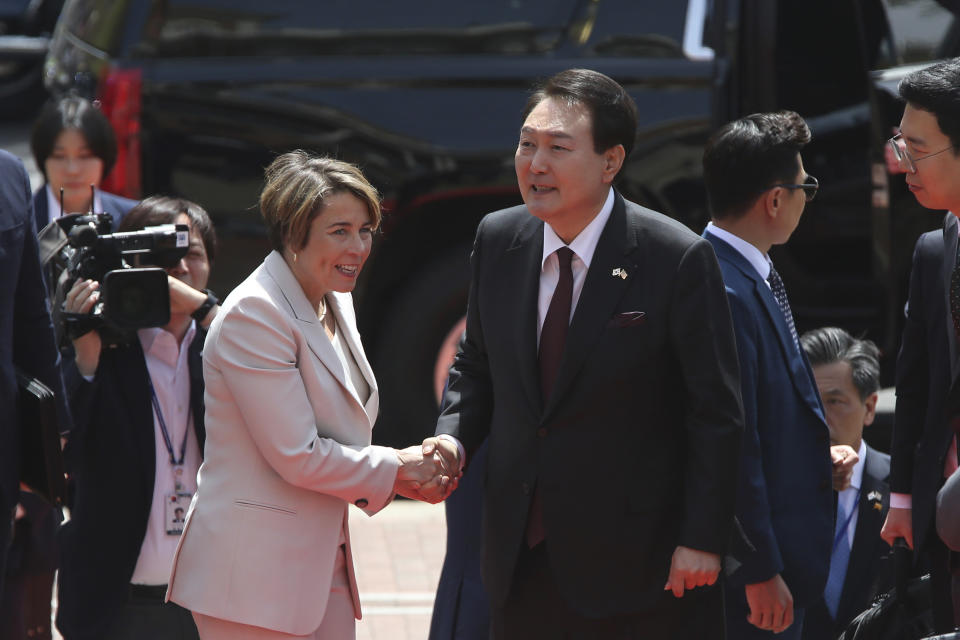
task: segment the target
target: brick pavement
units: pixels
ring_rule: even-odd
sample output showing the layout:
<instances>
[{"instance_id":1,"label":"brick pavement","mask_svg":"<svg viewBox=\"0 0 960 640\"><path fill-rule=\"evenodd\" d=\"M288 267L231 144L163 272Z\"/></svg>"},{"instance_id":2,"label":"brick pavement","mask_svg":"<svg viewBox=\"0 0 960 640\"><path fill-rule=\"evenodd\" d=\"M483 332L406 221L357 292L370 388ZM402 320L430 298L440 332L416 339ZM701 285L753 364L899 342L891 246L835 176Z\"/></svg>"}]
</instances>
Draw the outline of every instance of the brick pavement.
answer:
<instances>
[{"instance_id":1,"label":"brick pavement","mask_svg":"<svg viewBox=\"0 0 960 640\"><path fill-rule=\"evenodd\" d=\"M434 596L444 556L446 535L444 506L399 499L374 516L370 518L357 509L351 509L349 525L358 585L363 609L363 619L357 623L357 640L427 640Z\"/></svg>"},{"instance_id":2,"label":"brick pavement","mask_svg":"<svg viewBox=\"0 0 960 640\"><path fill-rule=\"evenodd\" d=\"M427 640L434 597L445 551L446 532L444 506L398 499L375 516L370 518L358 509L351 508L349 522L357 577L364 617L357 624L357 640ZM54 640L63 639L54 631Z\"/></svg>"}]
</instances>

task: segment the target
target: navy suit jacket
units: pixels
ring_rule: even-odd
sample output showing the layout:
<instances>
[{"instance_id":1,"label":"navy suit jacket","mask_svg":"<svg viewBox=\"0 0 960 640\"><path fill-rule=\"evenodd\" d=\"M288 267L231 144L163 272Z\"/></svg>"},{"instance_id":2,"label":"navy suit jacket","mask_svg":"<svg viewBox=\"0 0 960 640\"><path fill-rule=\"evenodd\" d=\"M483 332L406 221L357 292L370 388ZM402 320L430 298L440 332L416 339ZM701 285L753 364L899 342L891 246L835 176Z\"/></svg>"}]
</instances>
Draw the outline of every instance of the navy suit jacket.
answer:
<instances>
[{"instance_id":1,"label":"navy suit jacket","mask_svg":"<svg viewBox=\"0 0 960 640\"><path fill-rule=\"evenodd\" d=\"M767 580L779 573L792 591L795 606L803 607L822 594L828 573L834 524L834 499L829 434L813 375L806 357L795 345L783 315L770 288L746 258L726 242L706 231L704 235L713 245L721 267L732 314L740 365L745 425L737 499L736 515L754 550L740 553L727 568L726 585L736 588Z\"/></svg>"},{"instance_id":2,"label":"navy suit jacket","mask_svg":"<svg viewBox=\"0 0 960 640\"><path fill-rule=\"evenodd\" d=\"M61 550L57 625L65 637L74 640L95 639L103 636L128 596L130 583L145 535L153 498L156 461L155 428L149 389L149 375L140 342L135 338L127 345L103 350L94 381L88 382L78 375L74 364L67 365L67 377L76 425L65 450L67 466L75 487L71 518L60 530L58 540ZM205 435L201 351L207 331L198 330L189 348L190 400L194 427L201 453Z\"/></svg>"},{"instance_id":3,"label":"navy suit jacket","mask_svg":"<svg viewBox=\"0 0 960 640\"><path fill-rule=\"evenodd\" d=\"M913 258L906 317L896 369L896 408L891 450L891 492L911 494L913 536L916 552L923 550L933 528L936 497L942 483L945 460L953 435L948 418L960 415L960 385L956 384L960 370L960 353L954 331L949 302L949 286L958 243L958 220L953 214L947 213L942 229L923 234L917 241Z\"/></svg>"},{"instance_id":4,"label":"navy suit jacket","mask_svg":"<svg viewBox=\"0 0 960 640\"><path fill-rule=\"evenodd\" d=\"M893 588L893 570L889 559L891 547L879 536L889 505L889 488L890 456L872 448L867 445L858 508L858 518L836 620L831 617L822 596L806 610L802 633L803 640L823 640L839 636L853 618L868 608L876 596Z\"/></svg>"},{"instance_id":5,"label":"navy suit jacket","mask_svg":"<svg viewBox=\"0 0 960 640\"><path fill-rule=\"evenodd\" d=\"M56 393L59 402L60 426L63 431L69 429L69 418L52 323L38 253L35 225L33 221L29 180L21 162L11 154L0 150L0 397L0 418L0 576L9 538L10 526L8 518L19 497L19 433L16 413L18 388L15 373L15 367L41 380Z\"/></svg>"},{"instance_id":6,"label":"navy suit jacket","mask_svg":"<svg viewBox=\"0 0 960 640\"><path fill-rule=\"evenodd\" d=\"M109 214L113 217L112 230L116 231L122 218L136 205L138 201L98 190L104 212ZM43 186L34 193L33 200L36 227L38 231L43 229L49 222L49 210L46 186Z\"/></svg>"}]
</instances>

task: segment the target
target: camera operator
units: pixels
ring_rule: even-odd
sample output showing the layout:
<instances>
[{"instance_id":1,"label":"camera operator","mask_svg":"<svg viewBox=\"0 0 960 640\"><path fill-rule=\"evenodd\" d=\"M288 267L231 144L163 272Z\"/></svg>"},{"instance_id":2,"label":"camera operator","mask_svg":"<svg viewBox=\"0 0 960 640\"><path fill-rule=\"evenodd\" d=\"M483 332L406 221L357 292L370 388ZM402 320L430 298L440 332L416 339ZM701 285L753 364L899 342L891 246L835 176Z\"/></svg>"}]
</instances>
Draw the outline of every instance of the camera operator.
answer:
<instances>
[{"instance_id":1,"label":"camera operator","mask_svg":"<svg viewBox=\"0 0 960 640\"><path fill-rule=\"evenodd\" d=\"M202 456L204 437L203 383L200 356L207 328L218 310L215 297L205 290L216 247L213 226L206 212L196 204L178 199L152 196L131 210L122 221L119 232L166 224L186 224L189 228L189 250L175 266L167 268L170 297L170 320L164 327L137 329L135 339L110 347L95 329L73 339L75 368L67 379L76 426L67 443L66 460L76 484L72 519L60 531L61 556L57 625L66 640L93 638L198 638L190 613L175 604L163 602L168 576L183 523L176 512L189 506ZM89 314L100 297L99 283L81 279L74 284L65 298L65 312Z\"/></svg>"}]
</instances>

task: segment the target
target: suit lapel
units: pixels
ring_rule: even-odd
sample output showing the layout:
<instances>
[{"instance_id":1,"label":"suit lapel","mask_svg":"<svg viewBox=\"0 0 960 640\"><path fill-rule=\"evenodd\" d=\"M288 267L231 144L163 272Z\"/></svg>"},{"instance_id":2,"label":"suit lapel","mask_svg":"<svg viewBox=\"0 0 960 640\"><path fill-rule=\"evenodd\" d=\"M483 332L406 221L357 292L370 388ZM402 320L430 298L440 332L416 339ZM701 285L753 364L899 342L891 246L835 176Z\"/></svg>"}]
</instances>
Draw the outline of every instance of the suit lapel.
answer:
<instances>
[{"instance_id":1,"label":"suit lapel","mask_svg":"<svg viewBox=\"0 0 960 640\"><path fill-rule=\"evenodd\" d=\"M818 395L814 389L812 378L803 356L798 352L783 313L770 287L753 266L741 253L719 237L706 233L707 239L711 241L719 259L733 266L752 283L754 297L774 328L781 351L790 369L791 379L797 391L822 419L823 415Z\"/></svg>"},{"instance_id":2,"label":"suit lapel","mask_svg":"<svg viewBox=\"0 0 960 640\"><path fill-rule=\"evenodd\" d=\"M369 395L365 403L359 397L352 393L357 402L363 406L372 428L378 414L378 395L377 384L372 370L364 354L359 335L355 329L352 310L348 313L344 306L347 302L353 300L348 296L342 296L335 294L331 294L326 297L329 307L337 319L341 339L350 350L359 369L369 387Z\"/></svg>"},{"instance_id":3,"label":"suit lapel","mask_svg":"<svg viewBox=\"0 0 960 640\"><path fill-rule=\"evenodd\" d=\"M950 352L951 380L956 381L960 368L960 354L958 350L950 303L950 288L952 273L954 267L958 241L958 220L952 213L947 213L944 222L943 230L944 252L942 270L944 308L946 315L946 320L945 324Z\"/></svg>"},{"instance_id":4,"label":"suit lapel","mask_svg":"<svg viewBox=\"0 0 960 640\"><path fill-rule=\"evenodd\" d=\"M568 333L559 371L551 397L544 408L544 418L552 411L574 380L586 357L603 332L621 297L629 287L638 270L635 261L627 256L637 247L637 231L634 218L627 218L625 202L620 193L615 193L614 207L600 237L592 258ZM627 278L613 277L612 271L617 268L627 269Z\"/></svg>"},{"instance_id":5,"label":"suit lapel","mask_svg":"<svg viewBox=\"0 0 960 640\"><path fill-rule=\"evenodd\" d=\"M279 253L273 252L267 256L264 264L268 272L277 284L281 293L288 305L288 310L298 322L310 349L323 365L364 411L364 404L350 389L346 381L346 372L312 305L307 299L300 285ZM328 301L334 296L327 296ZM343 319L341 314L337 320Z\"/></svg>"},{"instance_id":6,"label":"suit lapel","mask_svg":"<svg viewBox=\"0 0 960 640\"><path fill-rule=\"evenodd\" d=\"M542 269L543 237L543 222L531 215L519 229L503 258L504 271L515 285L504 287L503 294L508 297L503 308L508 310L518 352L517 356L521 382L534 414L540 414L542 401L539 380L537 318L540 277Z\"/></svg>"}]
</instances>

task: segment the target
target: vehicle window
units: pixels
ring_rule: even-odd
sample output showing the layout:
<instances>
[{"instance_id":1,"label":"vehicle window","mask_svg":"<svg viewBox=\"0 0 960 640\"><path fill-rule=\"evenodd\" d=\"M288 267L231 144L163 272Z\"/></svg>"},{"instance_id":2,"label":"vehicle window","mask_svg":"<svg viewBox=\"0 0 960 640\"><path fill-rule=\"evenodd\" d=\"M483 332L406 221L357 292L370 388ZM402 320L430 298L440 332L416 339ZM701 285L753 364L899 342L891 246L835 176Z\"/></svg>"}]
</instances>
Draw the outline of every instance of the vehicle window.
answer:
<instances>
[{"instance_id":1,"label":"vehicle window","mask_svg":"<svg viewBox=\"0 0 960 640\"><path fill-rule=\"evenodd\" d=\"M72 35L100 50L109 54L115 54L124 30L117 27L124 23L130 7L130 0L75 0L65 5L58 27L68 30Z\"/></svg>"},{"instance_id":2,"label":"vehicle window","mask_svg":"<svg viewBox=\"0 0 960 640\"><path fill-rule=\"evenodd\" d=\"M605 0L591 3L590 13L583 28L581 42L589 53L604 56L654 57L684 57L683 42L687 2L652 3L633 0Z\"/></svg>"},{"instance_id":3,"label":"vehicle window","mask_svg":"<svg viewBox=\"0 0 960 640\"><path fill-rule=\"evenodd\" d=\"M145 44L137 53L142 56L159 55L166 57L210 55L234 56L251 55L385 55L428 55L440 53L526 54L549 50L561 42L576 5L576 0L457 0L453 2L434 0L335 0L319 3L289 0L169 0L156 4Z\"/></svg>"},{"instance_id":4,"label":"vehicle window","mask_svg":"<svg viewBox=\"0 0 960 640\"><path fill-rule=\"evenodd\" d=\"M957 55L958 28L956 12L959 3L948 0L884 0L895 50L895 58L886 62L882 67L925 62Z\"/></svg>"}]
</instances>

